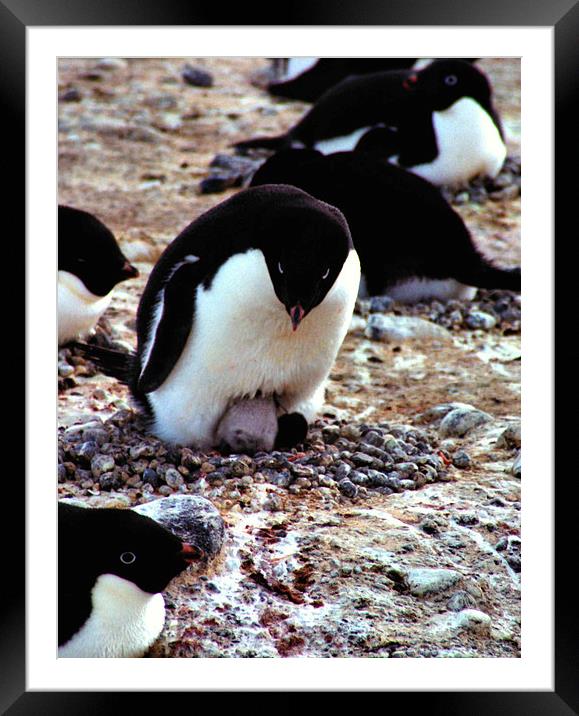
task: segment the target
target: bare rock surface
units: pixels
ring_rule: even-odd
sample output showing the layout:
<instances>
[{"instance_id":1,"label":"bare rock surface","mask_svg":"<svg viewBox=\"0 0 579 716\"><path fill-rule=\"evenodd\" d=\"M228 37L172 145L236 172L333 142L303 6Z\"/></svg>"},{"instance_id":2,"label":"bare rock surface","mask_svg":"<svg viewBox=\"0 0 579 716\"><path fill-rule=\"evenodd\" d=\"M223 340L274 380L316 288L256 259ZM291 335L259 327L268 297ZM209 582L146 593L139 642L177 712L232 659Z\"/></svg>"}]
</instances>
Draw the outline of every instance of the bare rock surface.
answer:
<instances>
[{"instance_id":1,"label":"bare rock surface","mask_svg":"<svg viewBox=\"0 0 579 716\"><path fill-rule=\"evenodd\" d=\"M303 445L291 451L229 456L166 445L149 435L132 406L127 389L66 348L59 351L59 496L94 506L129 506L163 512L162 505L176 497L208 500L223 521L223 542L203 573L188 571L167 588L167 621L150 657L520 657L520 298L481 291L473 303L403 307L388 301L361 304L329 379L325 410ZM230 186L222 195L202 194L201 184L215 155L232 155L231 143L251 136L283 132L307 110L307 104L274 99L251 83L251 76L267 65L260 58L63 59L59 62L59 201L93 212L111 228L142 275L118 287L94 339L129 349L135 346L134 326L137 303L149 273L164 247L193 219L238 189ZM487 58L479 63L495 83L496 100L508 133L509 162L498 187L472 187L449 197L468 225L479 248L504 266L520 262L520 200L516 178L520 166L519 61ZM445 339L431 335L414 340L374 340L365 333L369 314L417 317L445 331ZM440 430L456 409L463 418L479 416L468 429ZM209 523L217 517L211 510L202 519ZM182 76L187 64L196 72ZM436 413L437 406L455 406Z\"/></svg>"}]
</instances>

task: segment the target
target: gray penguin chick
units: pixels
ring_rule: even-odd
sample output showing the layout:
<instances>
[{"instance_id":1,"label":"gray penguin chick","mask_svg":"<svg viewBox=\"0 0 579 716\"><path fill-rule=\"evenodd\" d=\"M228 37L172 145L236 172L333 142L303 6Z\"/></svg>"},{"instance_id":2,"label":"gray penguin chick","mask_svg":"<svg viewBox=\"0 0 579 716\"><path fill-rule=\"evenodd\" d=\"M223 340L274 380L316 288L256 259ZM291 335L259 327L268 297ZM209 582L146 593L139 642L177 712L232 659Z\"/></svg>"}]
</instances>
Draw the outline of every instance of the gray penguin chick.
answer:
<instances>
[{"instance_id":1,"label":"gray penguin chick","mask_svg":"<svg viewBox=\"0 0 579 716\"><path fill-rule=\"evenodd\" d=\"M216 432L217 442L233 452L242 453L253 453L259 451L272 451L278 431L277 409L274 400L270 398L256 398L243 400L231 406L223 415L218 425Z\"/></svg>"}]
</instances>

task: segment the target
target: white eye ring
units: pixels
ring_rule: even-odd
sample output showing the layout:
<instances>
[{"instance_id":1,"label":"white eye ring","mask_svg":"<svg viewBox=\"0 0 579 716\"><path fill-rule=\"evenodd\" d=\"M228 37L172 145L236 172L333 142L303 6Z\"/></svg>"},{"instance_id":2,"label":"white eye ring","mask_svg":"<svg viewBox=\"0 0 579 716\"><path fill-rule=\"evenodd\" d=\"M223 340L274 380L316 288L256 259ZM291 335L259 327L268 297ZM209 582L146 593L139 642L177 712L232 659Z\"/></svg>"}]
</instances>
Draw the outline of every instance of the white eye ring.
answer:
<instances>
[{"instance_id":1,"label":"white eye ring","mask_svg":"<svg viewBox=\"0 0 579 716\"><path fill-rule=\"evenodd\" d=\"M284 273L281 263L282 262L278 262L278 269L281 275L282 274Z\"/></svg>"},{"instance_id":2,"label":"white eye ring","mask_svg":"<svg viewBox=\"0 0 579 716\"><path fill-rule=\"evenodd\" d=\"M452 86L457 85L458 79L456 75L449 75L444 78L445 85Z\"/></svg>"},{"instance_id":3,"label":"white eye ring","mask_svg":"<svg viewBox=\"0 0 579 716\"><path fill-rule=\"evenodd\" d=\"M328 268L322 277L322 280L326 279L329 275L330 271L330 268Z\"/></svg>"},{"instance_id":4,"label":"white eye ring","mask_svg":"<svg viewBox=\"0 0 579 716\"><path fill-rule=\"evenodd\" d=\"M136 556L134 553L130 552L125 552L120 555L120 559L123 564L131 564L136 560Z\"/></svg>"}]
</instances>

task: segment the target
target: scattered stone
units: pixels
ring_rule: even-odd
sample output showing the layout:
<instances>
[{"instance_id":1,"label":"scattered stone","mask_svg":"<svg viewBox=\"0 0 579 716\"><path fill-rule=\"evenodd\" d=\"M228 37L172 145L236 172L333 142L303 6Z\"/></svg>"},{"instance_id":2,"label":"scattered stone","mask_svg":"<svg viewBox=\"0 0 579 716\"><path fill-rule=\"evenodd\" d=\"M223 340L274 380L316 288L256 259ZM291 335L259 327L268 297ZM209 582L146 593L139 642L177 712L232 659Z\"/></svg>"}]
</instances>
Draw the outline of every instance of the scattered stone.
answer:
<instances>
[{"instance_id":1,"label":"scattered stone","mask_svg":"<svg viewBox=\"0 0 579 716\"><path fill-rule=\"evenodd\" d=\"M466 316L465 322L468 327L474 329L490 330L495 327L497 323L497 319L493 316L487 313L473 310Z\"/></svg>"},{"instance_id":2,"label":"scattered stone","mask_svg":"<svg viewBox=\"0 0 579 716\"><path fill-rule=\"evenodd\" d=\"M380 313L371 313L368 318L368 322L365 331L365 335L372 340L390 342L397 342L420 339L433 339L447 341L452 338L446 329L429 321L413 316L400 316L384 315Z\"/></svg>"},{"instance_id":3,"label":"scattered stone","mask_svg":"<svg viewBox=\"0 0 579 716\"><path fill-rule=\"evenodd\" d=\"M521 476L521 452L519 451L516 456L511 468L512 473L515 477L520 478Z\"/></svg>"},{"instance_id":4,"label":"scattered stone","mask_svg":"<svg viewBox=\"0 0 579 716\"><path fill-rule=\"evenodd\" d=\"M492 420L492 416L485 412L477 409L472 406L466 406L453 409L447 413L440 423L439 432L442 437L454 436L459 437L463 437L474 428L479 426Z\"/></svg>"},{"instance_id":5,"label":"scattered stone","mask_svg":"<svg viewBox=\"0 0 579 716\"><path fill-rule=\"evenodd\" d=\"M472 461L469 455L463 450L457 450L454 454L452 458L453 465L457 468L462 469L466 469L471 467Z\"/></svg>"},{"instance_id":6,"label":"scattered stone","mask_svg":"<svg viewBox=\"0 0 579 716\"><path fill-rule=\"evenodd\" d=\"M406 579L411 595L418 597L422 597L444 591L456 585L462 577L460 573L454 570L430 568L416 568L408 571L406 575Z\"/></svg>"},{"instance_id":7,"label":"scattered stone","mask_svg":"<svg viewBox=\"0 0 579 716\"><path fill-rule=\"evenodd\" d=\"M181 73L182 78L186 84L197 87L206 87L204 88L212 87L214 82L212 74L209 72L200 68L191 66L190 64L186 64Z\"/></svg>"}]
</instances>

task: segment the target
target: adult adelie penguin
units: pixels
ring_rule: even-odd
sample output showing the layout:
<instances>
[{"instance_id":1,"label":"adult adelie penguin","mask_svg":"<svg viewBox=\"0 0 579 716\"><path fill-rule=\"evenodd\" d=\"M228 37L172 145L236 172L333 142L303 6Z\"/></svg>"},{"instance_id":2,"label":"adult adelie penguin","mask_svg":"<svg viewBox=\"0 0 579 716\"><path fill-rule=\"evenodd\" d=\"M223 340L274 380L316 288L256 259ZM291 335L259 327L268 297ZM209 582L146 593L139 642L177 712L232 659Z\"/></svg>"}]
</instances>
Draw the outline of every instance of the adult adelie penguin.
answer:
<instances>
[{"instance_id":1,"label":"adult adelie penguin","mask_svg":"<svg viewBox=\"0 0 579 716\"><path fill-rule=\"evenodd\" d=\"M58 341L59 345L89 334L110 303L113 289L119 282L138 276L138 271L123 255L111 231L99 220L88 212L66 206L59 206L58 211Z\"/></svg>"},{"instance_id":2,"label":"adult adelie penguin","mask_svg":"<svg viewBox=\"0 0 579 716\"><path fill-rule=\"evenodd\" d=\"M458 184L479 175L497 176L506 156L502 127L492 101L492 90L487 77L473 64L460 60L436 60L420 71L405 70L376 73L347 79L327 91L301 120L285 134L276 137L260 138L239 142L235 146L240 152L259 147L274 150L293 147L315 148L325 154L356 149L374 152L438 185Z\"/></svg>"},{"instance_id":3,"label":"adult adelie penguin","mask_svg":"<svg viewBox=\"0 0 579 716\"><path fill-rule=\"evenodd\" d=\"M273 59L276 80L267 83L267 91L275 96L311 102L315 102L323 93L349 76L366 74L378 72L413 68L420 69L433 61L414 58L364 58L294 57ZM465 61L474 62L474 58Z\"/></svg>"},{"instance_id":4,"label":"adult adelie penguin","mask_svg":"<svg viewBox=\"0 0 579 716\"><path fill-rule=\"evenodd\" d=\"M426 298L473 298L476 287L507 289L520 292L520 268L497 268L478 251L460 215L451 208L438 189L428 182L370 154L359 152L344 152L325 156L314 150L295 150L280 151L268 159L258 170L252 180L252 185L280 183L295 185L320 199L338 207L347 219L360 260L365 288L369 295L387 294L403 302L412 302Z\"/></svg>"},{"instance_id":5,"label":"adult adelie penguin","mask_svg":"<svg viewBox=\"0 0 579 716\"><path fill-rule=\"evenodd\" d=\"M224 436L219 425L236 403L258 399L273 400L281 426L288 416L300 415L305 424L314 418L323 403L325 382L350 322L360 280L359 262L347 224L340 211L294 187L278 185L247 188L200 216L167 247L150 275L138 309L137 322L138 346L128 382L134 396L150 417L152 432L165 441L202 448L217 447ZM271 418L253 402L244 411L249 420L267 426ZM236 432L230 424L224 434Z\"/></svg>"},{"instance_id":6,"label":"adult adelie penguin","mask_svg":"<svg viewBox=\"0 0 579 716\"><path fill-rule=\"evenodd\" d=\"M161 594L171 580L203 555L198 548L183 542L152 519L129 509L87 508L58 502L58 657L138 657L144 654L161 632L165 616L164 600Z\"/></svg>"}]
</instances>

